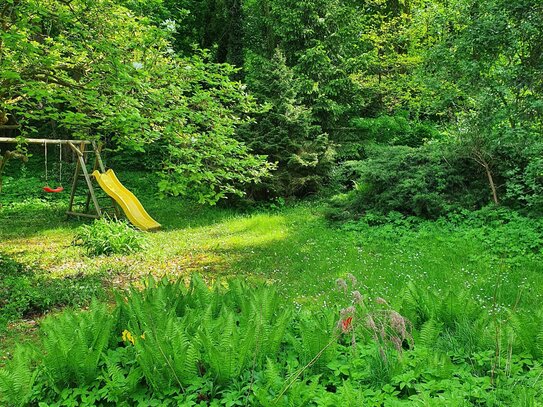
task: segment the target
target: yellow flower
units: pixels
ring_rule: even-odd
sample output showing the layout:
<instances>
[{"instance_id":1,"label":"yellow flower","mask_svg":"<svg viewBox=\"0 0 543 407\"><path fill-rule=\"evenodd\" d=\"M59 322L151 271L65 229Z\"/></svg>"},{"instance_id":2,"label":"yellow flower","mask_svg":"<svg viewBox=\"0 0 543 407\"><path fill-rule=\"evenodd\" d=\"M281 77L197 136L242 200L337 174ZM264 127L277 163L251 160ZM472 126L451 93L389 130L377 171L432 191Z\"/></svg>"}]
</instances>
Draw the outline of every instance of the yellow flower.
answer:
<instances>
[{"instance_id":1,"label":"yellow flower","mask_svg":"<svg viewBox=\"0 0 543 407\"><path fill-rule=\"evenodd\" d=\"M124 330L122 333L122 339L123 341L132 343L133 346L135 344L135 340L131 333L127 330Z\"/></svg>"}]
</instances>

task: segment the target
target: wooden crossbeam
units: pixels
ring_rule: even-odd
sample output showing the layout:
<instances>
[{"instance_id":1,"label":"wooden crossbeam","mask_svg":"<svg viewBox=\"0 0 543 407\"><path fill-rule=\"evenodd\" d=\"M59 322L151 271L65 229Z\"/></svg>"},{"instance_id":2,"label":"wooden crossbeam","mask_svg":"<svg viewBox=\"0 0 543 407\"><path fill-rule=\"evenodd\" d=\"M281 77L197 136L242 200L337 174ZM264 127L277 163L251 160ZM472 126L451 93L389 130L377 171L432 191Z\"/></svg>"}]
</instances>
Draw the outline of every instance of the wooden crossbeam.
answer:
<instances>
[{"instance_id":1,"label":"wooden crossbeam","mask_svg":"<svg viewBox=\"0 0 543 407\"><path fill-rule=\"evenodd\" d=\"M74 140L52 139L37 139L27 138L21 139L6 137L0 137L0 143L18 143L23 140L25 143L34 144L71 144L69 143L76 144L92 144L92 141L88 140Z\"/></svg>"}]
</instances>

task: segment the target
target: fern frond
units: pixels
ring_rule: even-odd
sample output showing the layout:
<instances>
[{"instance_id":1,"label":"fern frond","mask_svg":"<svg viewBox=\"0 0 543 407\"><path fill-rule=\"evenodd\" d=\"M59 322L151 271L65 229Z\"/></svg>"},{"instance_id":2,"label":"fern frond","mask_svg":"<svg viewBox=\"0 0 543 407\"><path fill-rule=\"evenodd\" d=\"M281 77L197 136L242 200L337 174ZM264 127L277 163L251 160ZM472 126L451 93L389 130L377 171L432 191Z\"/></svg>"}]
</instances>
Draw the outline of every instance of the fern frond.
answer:
<instances>
[{"instance_id":1,"label":"fern frond","mask_svg":"<svg viewBox=\"0 0 543 407\"><path fill-rule=\"evenodd\" d=\"M418 335L418 339L417 344L426 347L430 348L435 346L442 329L442 324L438 322L434 319L430 319L423 324Z\"/></svg>"},{"instance_id":2,"label":"fern frond","mask_svg":"<svg viewBox=\"0 0 543 407\"><path fill-rule=\"evenodd\" d=\"M43 361L45 372L49 378L51 385L55 388L72 387L81 387L91 383L99 374L99 364L104 352L108 347L114 321L113 317L107 306L93 301L88 312L76 313L72 311L65 311L57 316L45 320L42 324L43 339L42 344L45 351Z\"/></svg>"},{"instance_id":3,"label":"fern frond","mask_svg":"<svg viewBox=\"0 0 543 407\"><path fill-rule=\"evenodd\" d=\"M34 384L39 371L32 366L32 362L36 357L29 348L18 346L14 353L13 359L8 362L5 368L0 369L0 404L4 405L17 407L26 405L31 399Z\"/></svg>"}]
</instances>

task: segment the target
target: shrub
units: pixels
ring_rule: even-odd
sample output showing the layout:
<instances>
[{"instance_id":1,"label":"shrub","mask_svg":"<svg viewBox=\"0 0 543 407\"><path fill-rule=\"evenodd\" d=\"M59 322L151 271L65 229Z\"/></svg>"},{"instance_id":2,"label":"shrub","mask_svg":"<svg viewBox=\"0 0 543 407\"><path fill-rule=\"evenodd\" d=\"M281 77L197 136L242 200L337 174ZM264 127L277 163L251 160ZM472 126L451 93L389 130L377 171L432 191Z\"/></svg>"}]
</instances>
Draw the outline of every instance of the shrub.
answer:
<instances>
[{"instance_id":1,"label":"shrub","mask_svg":"<svg viewBox=\"0 0 543 407\"><path fill-rule=\"evenodd\" d=\"M383 144L416 147L422 146L426 141L434 139L438 137L439 133L433 125L417 121L411 121L402 115L390 116L383 115L376 118L355 118L350 122L357 130L363 140L368 140Z\"/></svg>"},{"instance_id":2,"label":"shrub","mask_svg":"<svg viewBox=\"0 0 543 407\"><path fill-rule=\"evenodd\" d=\"M103 218L93 222L91 225L83 225L79 230L74 240L75 244L83 246L90 255L100 255L123 254L132 253L140 250L144 247L145 240L142 233L136 230L124 221L114 221Z\"/></svg>"},{"instance_id":3,"label":"shrub","mask_svg":"<svg viewBox=\"0 0 543 407\"><path fill-rule=\"evenodd\" d=\"M455 208L463 207L477 208L488 202L489 197L483 179L471 179L465 176L473 166L470 162L456 156L441 143L427 145L417 148L401 146L387 147L374 147L366 161L343 163L344 169L336 178L336 182L345 185L354 184L354 188L349 194L349 199L343 198L341 202L332 202L330 218L345 218L345 211L351 212L351 217L357 217L370 210L382 213L397 211L407 215L413 215L425 218L436 218Z\"/></svg>"}]
</instances>

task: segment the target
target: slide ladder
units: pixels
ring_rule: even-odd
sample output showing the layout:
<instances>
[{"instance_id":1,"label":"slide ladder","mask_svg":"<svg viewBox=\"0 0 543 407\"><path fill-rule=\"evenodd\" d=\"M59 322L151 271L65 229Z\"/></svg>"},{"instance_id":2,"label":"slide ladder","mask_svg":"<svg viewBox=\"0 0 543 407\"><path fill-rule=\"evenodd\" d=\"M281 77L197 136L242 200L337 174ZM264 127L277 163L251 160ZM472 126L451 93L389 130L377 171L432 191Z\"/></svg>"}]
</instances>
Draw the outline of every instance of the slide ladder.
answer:
<instances>
[{"instance_id":1,"label":"slide ladder","mask_svg":"<svg viewBox=\"0 0 543 407\"><path fill-rule=\"evenodd\" d=\"M152 218L146 211L136 196L120 183L113 170L109 169L104 173L95 170L92 174L95 178L102 189L112 198L118 203L131 223L140 229L146 231L150 231L159 229L162 226Z\"/></svg>"}]
</instances>

